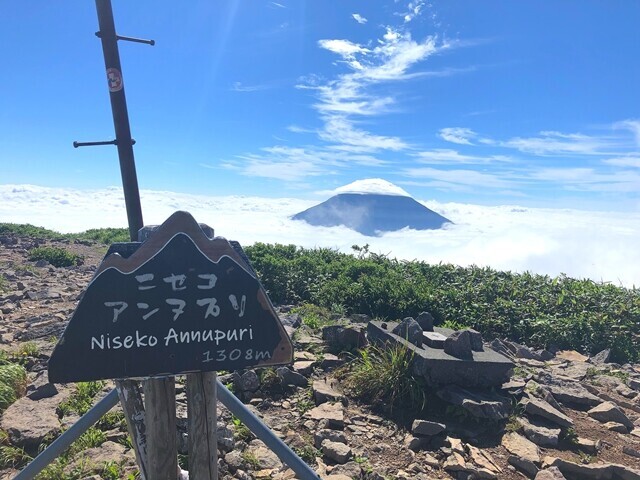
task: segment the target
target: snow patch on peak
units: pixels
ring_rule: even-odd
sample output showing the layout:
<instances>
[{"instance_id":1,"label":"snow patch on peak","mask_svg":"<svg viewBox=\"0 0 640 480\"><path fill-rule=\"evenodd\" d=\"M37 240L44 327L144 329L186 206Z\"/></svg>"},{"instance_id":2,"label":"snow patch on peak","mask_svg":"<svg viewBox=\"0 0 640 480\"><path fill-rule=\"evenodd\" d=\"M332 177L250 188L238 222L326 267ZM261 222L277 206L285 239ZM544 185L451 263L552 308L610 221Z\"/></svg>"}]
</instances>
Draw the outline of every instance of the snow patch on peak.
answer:
<instances>
[{"instance_id":1,"label":"snow patch on peak","mask_svg":"<svg viewBox=\"0 0 640 480\"><path fill-rule=\"evenodd\" d=\"M401 188L383 179L377 178L373 178L369 179L364 179L355 181L347 185L338 188L334 190L335 194L353 193L362 194L372 194L387 195L411 197L410 194Z\"/></svg>"}]
</instances>

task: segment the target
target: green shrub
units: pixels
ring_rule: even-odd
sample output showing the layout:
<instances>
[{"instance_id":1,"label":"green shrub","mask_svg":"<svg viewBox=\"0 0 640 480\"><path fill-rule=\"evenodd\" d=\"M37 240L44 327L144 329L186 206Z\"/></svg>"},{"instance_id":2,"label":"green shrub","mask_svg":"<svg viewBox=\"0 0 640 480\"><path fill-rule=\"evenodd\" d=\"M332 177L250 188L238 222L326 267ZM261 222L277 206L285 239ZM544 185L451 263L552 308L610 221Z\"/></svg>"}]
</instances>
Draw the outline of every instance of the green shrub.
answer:
<instances>
[{"instance_id":1,"label":"green shrub","mask_svg":"<svg viewBox=\"0 0 640 480\"><path fill-rule=\"evenodd\" d=\"M328 249L308 249L287 245L256 243L245 250L273 302L277 304L294 304L307 303L330 309L332 305L340 305L343 314L365 313L375 318L398 319L429 311L440 325L445 321L474 328L487 337L506 337L539 348L551 346L573 349L593 354L605 348L611 348L613 360L620 363L640 360L640 289L629 289L585 279L579 280L562 275L556 278L527 272L519 274L475 266L462 267L446 264L434 265L416 261L401 261L372 253L366 247L359 248L357 257Z\"/></svg>"},{"instance_id":2,"label":"green shrub","mask_svg":"<svg viewBox=\"0 0 640 480\"><path fill-rule=\"evenodd\" d=\"M37 247L30 250L27 258L32 261L45 260L55 267L64 267L78 265L82 263L83 259L81 256L59 247Z\"/></svg>"},{"instance_id":3,"label":"green shrub","mask_svg":"<svg viewBox=\"0 0 640 480\"><path fill-rule=\"evenodd\" d=\"M0 294L9 290L9 286L7 281L5 277L1 274L0 275Z\"/></svg>"},{"instance_id":4,"label":"green shrub","mask_svg":"<svg viewBox=\"0 0 640 480\"><path fill-rule=\"evenodd\" d=\"M12 363L8 363L0 366L0 413L10 406L20 396L24 394L26 383L26 370L20 365Z\"/></svg>"},{"instance_id":5,"label":"green shrub","mask_svg":"<svg viewBox=\"0 0 640 480\"><path fill-rule=\"evenodd\" d=\"M84 232L76 234L67 234L66 237L74 240L91 241L107 245L118 242L130 242L130 237L128 229L124 228L101 228L99 229L90 229Z\"/></svg>"}]
</instances>

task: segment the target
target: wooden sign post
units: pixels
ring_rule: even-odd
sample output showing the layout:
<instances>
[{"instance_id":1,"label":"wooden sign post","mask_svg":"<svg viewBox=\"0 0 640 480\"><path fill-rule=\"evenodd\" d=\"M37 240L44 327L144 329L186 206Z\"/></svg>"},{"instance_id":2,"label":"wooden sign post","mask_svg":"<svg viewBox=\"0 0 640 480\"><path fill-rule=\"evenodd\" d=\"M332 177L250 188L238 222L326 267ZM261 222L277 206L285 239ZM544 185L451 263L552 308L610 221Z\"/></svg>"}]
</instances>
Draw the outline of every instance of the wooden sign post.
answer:
<instances>
[{"instance_id":1,"label":"wooden sign post","mask_svg":"<svg viewBox=\"0 0 640 480\"><path fill-rule=\"evenodd\" d=\"M211 452L215 452L215 418L214 376L202 373L292 363L293 347L264 289L242 254L223 238L209 239L190 214L177 211L128 257L117 254L108 255L99 267L81 299L49 361L49 381L60 383L107 379L170 377L177 374L198 374L188 381L188 395L209 400L202 403L191 398L190 405L206 405L203 418L189 418L194 430L193 442L209 445L207 452L194 447L194 461L211 464ZM148 472L151 479L176 478L167 474L167 452L148 445L148 465L162 465L161 477ZM145 392L157 398L173 397L173 381L168 379L145 384ZM167 423L160 418L150 418L147 411L146 424L147 440L156 435L164 438L175 437L175 431L163 431ZM175 403L154 410L153 417L175 416Z\"/></svg>"}]
</instances>

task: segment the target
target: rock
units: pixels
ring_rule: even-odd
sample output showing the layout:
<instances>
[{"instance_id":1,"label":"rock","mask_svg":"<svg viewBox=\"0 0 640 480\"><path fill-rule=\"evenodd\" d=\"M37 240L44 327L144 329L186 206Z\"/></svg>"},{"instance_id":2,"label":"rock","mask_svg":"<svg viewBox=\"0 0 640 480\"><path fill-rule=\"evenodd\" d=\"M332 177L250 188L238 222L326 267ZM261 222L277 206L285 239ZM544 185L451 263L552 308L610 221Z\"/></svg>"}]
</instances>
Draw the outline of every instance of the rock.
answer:
<instances>
[{"instance_id":1,"label":"rock","mask_svg":"<svg viewBox=\"0 0 640 480\"><path fill-rule=\"evenodd\" d=\"M575 443L576 447L586 453L593 454L597 454L601 443L598 439L596 441L581 437L578 437Z\"/></svg>"},{"instance_id":2,"label":"rock","mask_svg":"<svg viewBox=\"0 0 640 480\"><path fill-rule=\"evenodd\" d=\"M302 324L302 320L299 314L295 313L293 314L286 314L279 317L282 324L286 327L298 328Z\"/></svg>"},{"instance_id":3,"label":"rock","mask_svg":"<svg viewBox=\"0 0 640 480\"><path fill-rule=\"evenodd\" d=\"M590 393L578 384L568 386L552 385L547 385L547 387L556 400L564 404L591 406L599 405L603 401L596 396Z\"/></svg>"},{"instance_id":4,"label":"rock","mask_svg":"<svg viewBox=\"0 0 640 480\"><path fill-rule=\"evenodd\" d=\"M62 388L57 395L36 401L26 397L20 398L5 410L0 421L0 428L8 433L11 443L15 446L22 447L29 452L34 453L45 438L57 435L62 431L57 413L57 406L62 402L68 400L72 392L71 388Z\"/></svg>"},{"instance_id":5,"label":"rock","mask_svg":"<svg viewBox=\"0 0 640 480\"><path fill-rule=\"evenodd\" d=\"M414 420L411 430L414 435L419 436L432 436L437 435L442 432L446 429L446 425L439 423L423 420Z\"/></svg>"},{"instance_id":6,"label":"rock","mask_svg":"<svg viewBox=\"0 0 640 480\"><path fill-rule=\"evenodd\" d=\"M218 423L216 431L217 447L223 452L228 452L234 449L235 443L234 438L233 431L225 426L224 424Z\"/></svg>"},{"instance_id":7,"label":"rock","mask_svg":"<svg viewBox=\"0 0 640 480\"><path fill-rule=\"evenodd\" d=\"M270 449L260 440L252 440L246 450L255 457L256 457L260 465L260 469L278 469L282 468L283 464L274 452Z\"/></svg>"},{"instance_id":8,"label":"rock","mask_svg":"<svg viewBox=\"0 0 640 480\"><path fill-rule=\"evenodd\" d=\"M26 392L26 396L30 399L35 401L52 397L58 393L58 390L56 386L48 381L48 376L47 371L44 370L39 372L33 382L27 386Z\"/></svg>"},{"instance_id":9,"label":"rock","mask_svg":"<svg viewBox=\"0 0 640 480\"><path fill-rule=\"evenodd\" d=\"M423 337L423 330L418 323L418 322L411 317L407 317L392 330L392 333L398 336L419 347L423 346L422 345Z\"/></svg>"},{"instance_id":10,"label":"rock","mask_svg":"<svg viewBox=\"0 0 640 480\"><path fill-rule=\"evenodd\" d=\"M465 471L467 467L463 456L459 454L454 452L447 459L442 467L445 471L450 472L456 472Z\"/></svg>"},{"instance_id":11,"label":"rock","mask_svg":"<svg viewBox=\"0 0 640 480\"><path fill-rule=\"evenodd\" d=\"M334 442L325 438L321 445L322 452L325 457L337 463L343 464L347 462L352 456L352 451L350 447L343 443L339 442Z\"/></svg>"},{"instance_id":12,"label":"rock","mask_svg":"<svg viewBox=\"0 0 640 480\"><path fill-rule=\"evenodd\" d=\"M315 403L319 405L328 401L334 402L337 401L343 401L345 398L341 392L336 379L326 378L319 380L314 380L312 386L312 390Z\"/></svg>"},{"instance_id":13,"label":"rock","mask_svg":"<svg viewBox=\"0 0 640 480\"><path fill-rule=\"evenodd\" d=\"M371 321L371 317L369 315L360 313L355 313L357 314L351 314L349 317L350 320L355 323L367 323Z\"/></svg>"},{"instance_id":14,"label":"rock","mask_svg":"<svg viewBox=\"0 0 640 480\"><path fill-rule=\"evenodd\" d=\"M313 420L326 420L331 428L342 429L344 426L344 410L341 403L324 403L308 411L304 415L304 417Z\"/></svg>"},{"instance_id":15,"label":"rock","mask_svg":"<svg viewBox=\"0 0 640 480\"><path fill-rule=\"evenodd\" d=\"M640 380L634 379L630 379L629 382L629 387L636 391L640 391Z\"/></svg>"},{"instance_id":16,"label":"rock","mask_svg":"<svg viewBox=\"0 0 640 480\"><path fill-rule=\"evenodd\" d=\"M566 480L566 478L560 471L557 467L551 467L544 470L539 471L534 480Z\"/></svg>"},{"instance_id":17,"label":"rock","mask_svg":"<svg viewBox=\"0 0 640 480\"><path fill-rule=\"evenodd\" d=\"M308 360L302 360L300 361L295 361L293 365L293 370L297 373L306 377L310 376L313 372L313 368L316 362Z\"/></svg>"},{"instance_id":18,"label":"rock","mask_svg":"<svg viewBox=\"0 0 640 480\"><path fill-rule=\"evenodd\" d=\"M515 432L510 432L503 436L501 444L507 451L521 459L526 460L537 465L541 462L540 453L538 447L534 443Z\"/></svg>"},{"instance_id":19,"label":"rock","mask_svg":"<svg viewBox=\"0 0 640 480\"><path fill-rule=\"evenodd\" d=\"M236 386L240 391L245 392L253 392L257 390L260 386L260 380L258 376L254 370L248 370L238 377L237 377L237 383L233 385Z\"/></svg>"},{"instance_id":20,"label":"rock","mask_svg":"<svg viewBox=\"0 0 640 480\"><path fill-rule=\"evenodd\" d=\"M135 455L133 451L122 445L111 441L106 441L98 447L89 448L78 453L74 459L65 469L67 471L73 471L81 466L84 472L101 472L106 462L115 462L122 465L135 465Z\"/></svg>"},{"instance_id":21,"label":"rock","mask_svg":"<svg viewBox=\"0 0 640 480\"><path fill-rule=\"evenodd\" d=\"M286 367L280 367L275 370L278 376L284 385L304 387L308 386L308 381L306 377L298 373L293 371Z\"/></svg>"},{"instance_id":22,"label":"rock","mask_svg":"<svg viewBox=\"0 0 640 480\"><path fill-rule=\"evenodd\" d=\"M550 457L544 457L543 464L544 468L554 466L558 468L565 477L571 480L602 480L606 479L635 480L640 480L640 470L636 470L626 466L615 464L588 464L590 465L579 464L558 458Z\"/></svg>"},{"instance_id":23,"label":"rock","mask_svg":"<svg viewBox=\"0 0 640 480\"><path fill-rule=\"evenodd\" d=\"M344 364L344 360L341 359L335 355L329 353L325 353L320 365L320 366L324 371L328 371L338 367Z\"/></svg>"},{"instance_id":24,"label":"rock","mask_svg":"<svg viewBox=\"0 0 640 480\"><path fill-rule=\"evenodd\" d=\"M346 438L343 432L335 430L327 429L322 429L315 432L314 435L314 446L320 450L323 440L329 440L333 442L337 442L346 444L347 442Z\"/></svg>"},{"instance_id":25,"label":"rock","mask_svg":"<svg viewBox=\"0 0 640 480\"><path fill-rule=\"evenodd\" d=\"M590 362L596 365L602 365L610 362L611 354L611 350L609 349L604 349L595 355L589 358L589 362Z\"/></svg>"},{"instance_id":26,"label":"rock","mask_svg":"<svg viewBox=\"0 0 640 480\"><path fill-rule=\"evenodd\" d=\"M633 423L618 406L611 402L604 402L599 405L589 410L586 414L602 423L611 422L616 422L624 425L630 429L634 428Z\"/></svg>"},{"instance_id":27,"label":"rock","mask_svg":"<svg viewBox=\"0 0 640 480\"><path fill-rule=\"evenodd\" d=\"M628 455L636 458L640 458L640 451L637 449L627 445L625 445L622 450L623 452L624 453Z\"/></svg>"},{"instance_id":28,"label":"rock","mask_svg":"<svg viewBox=\"0 0 640 480\"><path fill-rule=\"evenodd\" d=\"M232 473L241 468L244 462L242 457L242 453L238 450L232 450L224 455L224 459Z\"/></svg>"},{"instance_id":29,"label":"rock","mask_svg":"<svg viewBox=\"0 0 640 480\"><path fill-rule=\"evenodd\" d=\"M335 466L331 471L332 476L340 475L344 476L350 480L354 478L360 478L361 472L361 468L359 464L352 460L343 464L339 464Z\"/></svg>"},{"instance_id":30,"label":"rock","mask_svg":"<svg viewBox=\"0 0 640 480\"><path fill-rule=\"evenodd\" d=\"M507 460L509 464L513 466L517 470L523 473L530 478L534 478L540 470L537 465L530 461L519 457L515 455L510 455Z\"/></svg>"},{"instance_id":31,"label":"rock","mask_svg":"<svg viewBox=\"0 0 640 480\"><path fill-rule=\"evenodd\" d=\"M473 329L468 329L467 331L469 332L470 336L471 349L474 351L483 351L483 342L482 335L477 331Z\"/></svg>"},{"instance_id":32,"label":"rock","mask_svg":"<svg viewBox=\"0 0 640 480\"><path fill-rule=\"evenodd\" d=\"M556 353L556 358L567 360L573 362L585 362L590 358L584 355L583 355L576 351L572 350L563 350L565 351L560 351Z\"/></svg>"},{"instance_id":33,"label":"rock","mask_svg":"<svg viewBox=\"0 0 640 480\"><path fill-rule=\"evenodd\" d=\"M531 441L537 445L544 447L556 447L558 446L561 429L557 429L547 428L533 423L524 418L517 418L522 427L524 435Z\"/></svg>"},{"instance_id":34,"label":"rock","mask_svg":"<svg viewBox=\"0 0 640 480\"><path fill-rule=\"evenodd\" d=\"M472 359L471 336L468 330L462 330L454 332L445 340L444 349L445 353L460 359Z\"/></svg>"},{"instance_id":35,"label":"rock","mask_svg":"<svg viewBox=\"0 0 640 480\"><path fill-rule=\"evenodd\" d=\"M493 474L496 475L502 472L502 469L491 456L489 453L471 445L466 445L469 450L469 454L472 461L481 468L487 470Z\"/></svg>"},{"instance_id":36,"label":"rock","mask_svg":"<svg viewBox=\"0 0 640 480\"><path fill-rule=\"evenodd\" d=\"M439 349L444 349L444 343L447 337L438 332L434 332L424 331L423 334L423 343L429 347Z\"/></svg>"},{"instance_id":37,"label":"rock","mask_svg":"<svg viewBox=\"0 0 640 480\"><path fill-rule=\"evenodd\" d=\"M424 332L433 332L434 318L429 312L421 312L415 319L418 324Z\"/></svg>"},{"instance_id":38,"label":"rock","mask_svg":"<svg viewBox=\"0 0 640 480\"><path fill-rule=\"evenodd\" d=\"M404 439L404 445L409 449L415 452L420 451L428 445L428 439L424 437L418 437L411 434L407 434Z\"/></svg>"},{"instance_id":39,"label":"rock","mask_svg":"<svg viewBox=\"0 0 640 480\"><path fill-rule=\"evenodd\" d=\"M367 342L365 334L365 326L359 325L330 325L322 328L322 339L335 351L350 350L354 350L365 346Z\"/></svg>"},{"instance_id":40,"label":"rock","mask_svg":"<svg viewBox=\"0 0 640 480\"><path fill-rule=\"evenodd\" d=\"M544 418L564 428L572 427L574 423L571 419L561 412L553 407L547 402L531 398L528 401L525 406L525 411L530 414Z\"/></svg>"},{"instance_id":41,"label":"rock","mask_svg":"<svg viewBox=\"0 0 640 480\"><path fill-rule=\"evenodd\" d=\"M508 418L511 410L511 400L498 394L486 392L473 392L454 385L449 385L435 392L442 400L462 407L474 416L480 418L485 418L497 420Z\"/></svg>"},{"instance_id":42,"label":"rock","mask_svg":"<svg viewBox=\"0 0 640 480\"><path fill-rule=\"evenodd\" d=\"M626 426L620 423L614 422L606 422L603 426L608 429L607 430L619 433L625 434L629 433L629 428Z\"/></svg>"}]
</instances>

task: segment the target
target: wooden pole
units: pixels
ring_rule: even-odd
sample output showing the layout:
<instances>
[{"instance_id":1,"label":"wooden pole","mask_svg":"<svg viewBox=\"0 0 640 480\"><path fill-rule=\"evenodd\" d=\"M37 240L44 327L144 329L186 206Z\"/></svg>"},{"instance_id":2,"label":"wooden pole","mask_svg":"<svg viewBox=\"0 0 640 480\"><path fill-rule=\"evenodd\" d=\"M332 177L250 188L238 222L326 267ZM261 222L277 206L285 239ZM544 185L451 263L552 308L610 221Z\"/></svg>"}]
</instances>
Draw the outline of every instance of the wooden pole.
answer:
<instances>
[{"instance_id":1,"label":"wooden pole","mask_svg":"<svg viewBox=\"0 0 640 480\"><path fill-rule=\"evenodd\" d=\"M176 409L175 398L175 377L165 377L164 378L150 379L143 382L146 423L147 455L148 463L148 480L176 480L178 470L177 451Z\"/></svg>"},{"instance_id":2,"label":"wooden pole","mask_svg":"<svg viewBox=\"0 0 640 480\"><path fill-rule=\"evenodd\" d=\"M187 375L188 428L189 464L189 480L218 480L217 445L217 372L206 372Z\"/></svg>"},{"instance_id":3,"label":"wooden pole","mask_svg":"<svg viewBox=\"0 0 640 480\"><path fill-rule=\"evenodd\" d=\"M153 478L148 475L148 467L146 436L145 413L139 383L128 380L116 380L116 386L120 403L124 411L129 433L132 439L132 443L140 473L141 480L149 480Z\"/></svg>"}]
</instances>

